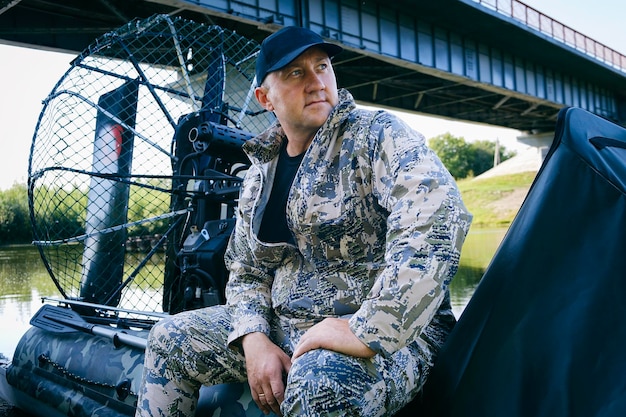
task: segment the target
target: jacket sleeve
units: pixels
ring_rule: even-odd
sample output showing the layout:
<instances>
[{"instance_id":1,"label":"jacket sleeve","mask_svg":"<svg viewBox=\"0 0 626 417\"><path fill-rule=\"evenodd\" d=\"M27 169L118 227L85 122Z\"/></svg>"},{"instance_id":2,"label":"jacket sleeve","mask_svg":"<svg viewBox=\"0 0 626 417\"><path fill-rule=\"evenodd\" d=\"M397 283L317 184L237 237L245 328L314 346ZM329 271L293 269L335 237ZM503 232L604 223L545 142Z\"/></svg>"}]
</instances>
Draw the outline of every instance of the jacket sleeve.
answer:
<instances>
[{"instance_id":1,"label":"jacket sleeve","mask_svg":"<svg viewBox=\"0 0 626 417\"><path fill-rule=\"evenodd\" d=\"M257 262L251 246L254 241L252 234L251 221L253 213L253 201L259 191L258 171L249 169L240 192L240 201L238 205L236 224L225 254L225 260L226 266L230 273L226 289L227 306L231 315L232 328L227 341L229 346L234 347L233 343L246 334L254 332L261 332L270 335L271 295L271 289L273 278L271 270Z\"/></svg>"},{"instance_id":2,"label":"jacket sleeve","mask_svg":"<svg viewBox=\"0 0 626 417\"><path fill-rule=\"evenodd\" d=\"M372 187L379 204L388 211L385 251L385 267L376 280L367 298L360 308L350 319L350 327L357 337L371 348L382 354L390 354L416 340L431 320L442 302L451 280L458 268L462 245L471 222L471 216L464 205L455 181L434 153L427 147L423 136L409 128L403 121L388 113L380 113L369 130L372 167Z\"/></svg>"}]
</instances>

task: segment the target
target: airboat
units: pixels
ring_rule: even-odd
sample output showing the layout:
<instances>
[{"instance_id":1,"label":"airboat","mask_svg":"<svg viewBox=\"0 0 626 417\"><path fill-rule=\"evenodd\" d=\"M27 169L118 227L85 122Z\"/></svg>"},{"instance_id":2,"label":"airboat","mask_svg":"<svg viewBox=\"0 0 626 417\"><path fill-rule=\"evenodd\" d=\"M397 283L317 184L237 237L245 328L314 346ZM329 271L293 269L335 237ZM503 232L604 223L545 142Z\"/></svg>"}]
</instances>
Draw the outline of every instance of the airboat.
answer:
<instances>
[{"instance_id":1,"label":"airboat","mask_svg":"<svg viewBox=\"0 0 626 417\"><path fill-rule=\"evenodd\" d=\"M117 417L134 415L148 331L155 322L170 314L223 303L226 273L222 257L231 231L242 175L249 165L240 145L272 124L273 116L260 108L253 96L255 59L260 45L227 29L163 15L135 21L100 37L73 61L45 101L34 133L29 163L29 206L35 247L62 297L44 299L44 305L31 319L32 327L23 335L9 364L0 366L0 396L33 416ZM626 412L626 360L622 350L626 339L625 271L626 267L626 129L577 107L558 112L554 142L525 200L459 321L440 353L422 395L415 402L424 416L623 416ZM203 387L196 416L261 416L244 384Z\"/></svg>"}]
</instances>

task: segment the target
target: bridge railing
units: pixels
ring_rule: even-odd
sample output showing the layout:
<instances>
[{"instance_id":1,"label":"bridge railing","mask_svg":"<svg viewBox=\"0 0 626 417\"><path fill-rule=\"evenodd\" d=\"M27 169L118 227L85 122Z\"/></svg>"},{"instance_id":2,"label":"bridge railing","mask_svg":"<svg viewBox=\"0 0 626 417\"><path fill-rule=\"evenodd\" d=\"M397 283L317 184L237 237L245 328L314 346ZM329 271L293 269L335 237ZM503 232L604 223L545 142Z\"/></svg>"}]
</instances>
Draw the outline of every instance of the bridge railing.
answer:
<instances>
[{"instance_id":1,"label":"bridge railing","mask_svg":"<svg viewBox=\"0 0 626 417\"><path fill-rule=\"evenodd\" d=\"M475 2L521 22L532 28L537 30L586 54L603 62L608 65L621 71L626 73L626 56L613 49L594 40L570 27L565 25L529 6L517 0L472 0Z\"/></svg>"}]
</instances>

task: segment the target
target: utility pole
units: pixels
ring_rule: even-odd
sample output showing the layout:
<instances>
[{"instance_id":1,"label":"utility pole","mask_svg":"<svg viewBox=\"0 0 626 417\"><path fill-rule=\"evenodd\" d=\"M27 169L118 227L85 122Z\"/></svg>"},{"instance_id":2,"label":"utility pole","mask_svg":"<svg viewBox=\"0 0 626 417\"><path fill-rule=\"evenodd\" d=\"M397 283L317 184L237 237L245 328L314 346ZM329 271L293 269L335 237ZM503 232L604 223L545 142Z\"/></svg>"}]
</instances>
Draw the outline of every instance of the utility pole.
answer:
<instances>
[{"instance_id":1,"label":"utility pole","mask_svg":"<svg viewBox=\"0 0 626 417\"><path fill-rule=\"evenodd\" d=\"M500 163L500 147L499 138L496 138L495 145L494 157L493 162L493 166L495 167L499 165Z\"/></svg>"}]
</instances>

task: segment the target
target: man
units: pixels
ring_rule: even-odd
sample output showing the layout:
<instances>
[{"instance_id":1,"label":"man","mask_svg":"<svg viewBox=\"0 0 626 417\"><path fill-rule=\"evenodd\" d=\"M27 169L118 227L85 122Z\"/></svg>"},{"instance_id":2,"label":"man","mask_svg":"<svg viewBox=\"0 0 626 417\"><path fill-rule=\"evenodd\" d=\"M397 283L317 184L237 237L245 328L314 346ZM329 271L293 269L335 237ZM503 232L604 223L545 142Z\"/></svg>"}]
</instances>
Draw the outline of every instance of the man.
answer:
<instances>
[{"instance_id":1,"label":"man","mask_svg":"<svg viewBox=\"0 0 626 417\"><path fill-rule=\"evenodd\" d=\"M157 324L151 333L146 354L145 377L138 403L138 416L193 415L200 385L248 380L253 399L263 412L289 416L389 416L399 410L420 391L438 351L455 322L450 306L448 286L457 269L461 247L471 221L452 177L424 142L424 138L389 113L358 110L349 92L338 89L330 59L342 50L305 28L287 27L268 37L261 46L256 69L258 103L276 115L277 124L243 146L252 162L242 185L236 224L225 258L231 275L227 287L227 305L182 313Z\"/></svg>"}]
</instances>

